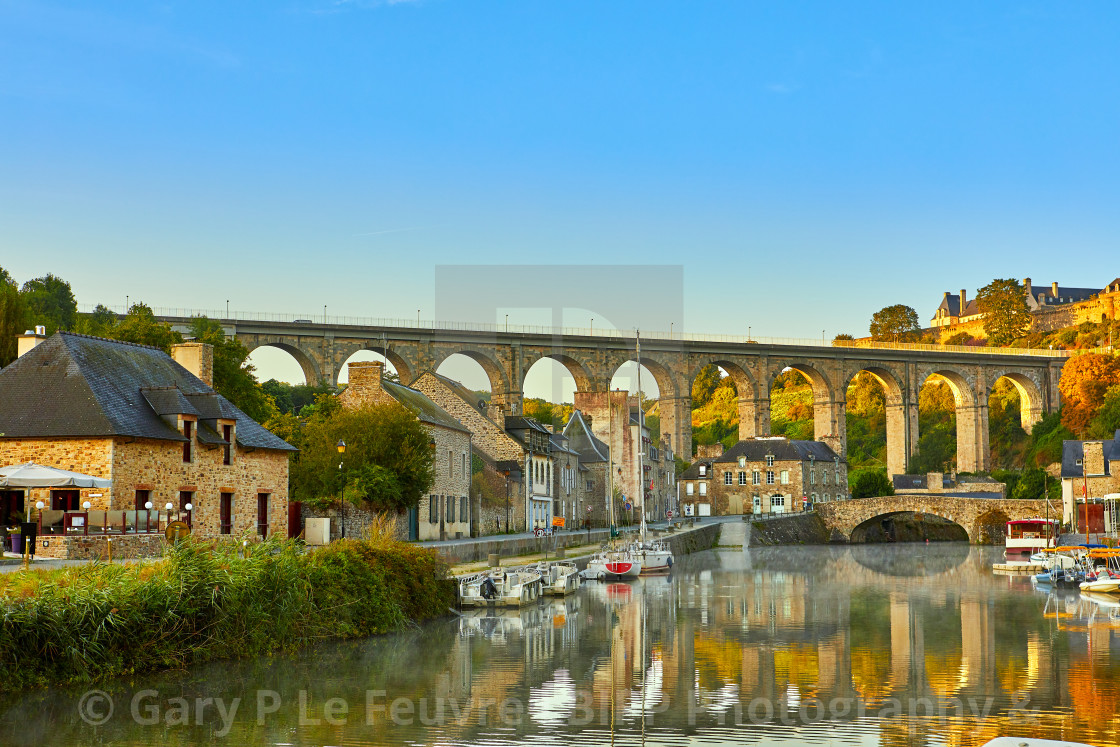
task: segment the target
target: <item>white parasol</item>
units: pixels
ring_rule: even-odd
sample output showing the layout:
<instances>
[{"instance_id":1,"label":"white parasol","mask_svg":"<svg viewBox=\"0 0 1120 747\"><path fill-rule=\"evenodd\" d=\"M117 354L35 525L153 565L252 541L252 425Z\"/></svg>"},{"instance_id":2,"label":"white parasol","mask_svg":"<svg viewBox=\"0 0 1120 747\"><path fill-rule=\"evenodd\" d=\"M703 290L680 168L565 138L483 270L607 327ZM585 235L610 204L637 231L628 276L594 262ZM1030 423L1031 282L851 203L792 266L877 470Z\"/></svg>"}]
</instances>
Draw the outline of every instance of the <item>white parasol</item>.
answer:
<instances>
[{"instance_id":1,"label":"white parasol","mask_svg":"<svg viewBox=\"0 0 1120 747\"><path fill-rule=\"evenodd\" d=\"M111 485L111 480L86 474L68 471L29 462L0 468L0 487L25 488L66 487L108 489Z\"/></svg>"}]
</instances>

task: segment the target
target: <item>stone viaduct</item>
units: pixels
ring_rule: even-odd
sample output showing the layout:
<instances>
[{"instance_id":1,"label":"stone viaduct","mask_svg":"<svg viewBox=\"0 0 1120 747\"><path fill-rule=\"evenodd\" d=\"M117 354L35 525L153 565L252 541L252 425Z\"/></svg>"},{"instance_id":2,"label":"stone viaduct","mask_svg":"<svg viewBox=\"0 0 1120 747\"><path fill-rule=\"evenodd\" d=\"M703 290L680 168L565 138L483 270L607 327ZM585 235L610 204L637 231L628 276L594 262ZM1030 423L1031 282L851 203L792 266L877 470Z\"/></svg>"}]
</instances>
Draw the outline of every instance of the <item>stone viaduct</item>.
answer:
<instances>
[{"instance_id":1,"label":"stone viaduct","mask_svg":"<svg viewBox=\"0 0 1120 747\"><path fill-rule=\"evenodd\" d=\"M863 523L891 515L910 512L930 514L953 521L967 531L970 543L979 544L982 538L982 526L994 524L1003 524L1011 520L1045 516L1046 500L1030 500L958 497L954 496L901 494L887 497L858 499L814 505L814 510L823 520L827 528L842 533L844 537L850 539L854 530Z\"/></svg>"},{"instance_id":2,"label":"stone viaduct","mask_svg":"<svg viewBox=\"0 0 1120 747\"><path fill-rule=\"evenodd\" d=\"M988 397L998 378L1008 378L1020 393L1022 425L1028 429L1045 414L1059 407L1058 381L1065 359L1063 351L993 352L989 349L918 345L870 347L854 343L764 344L730 336L674 337L641 333L642 364L652 373L660 393L661 431L677 454L691 457L691 385L698 372L708 364L718 364L732 377L739 395L739 436L745 438L770 434L770 391L775 378L788 367L801 372L812 385L816 439L826 442L839 454L846 455L845 399L849 381L866 370L882 384L886 400L888 473L902 474L918 443L918 394L928 380L941 380L950 386L956 403L958 470L966 473L988 469ZM636 357L633 332L575 330L506 331L492 325L381 326L293 321L222 320L224 327L251 350L264 345L284 349L300 363L307 381L334 384L348 357L363 349L379 353L391 362L403 383L410 383L424 370L436 370L451 355L462 354L478 362L490 380L492 416L521 413L525 377L535 363L547 357L564 365L576 382L575 406L593 418L606 413L606 394L617 368ZM161 316L174 325L189 325L189 317Z\"/></svg>"}]
</instances>

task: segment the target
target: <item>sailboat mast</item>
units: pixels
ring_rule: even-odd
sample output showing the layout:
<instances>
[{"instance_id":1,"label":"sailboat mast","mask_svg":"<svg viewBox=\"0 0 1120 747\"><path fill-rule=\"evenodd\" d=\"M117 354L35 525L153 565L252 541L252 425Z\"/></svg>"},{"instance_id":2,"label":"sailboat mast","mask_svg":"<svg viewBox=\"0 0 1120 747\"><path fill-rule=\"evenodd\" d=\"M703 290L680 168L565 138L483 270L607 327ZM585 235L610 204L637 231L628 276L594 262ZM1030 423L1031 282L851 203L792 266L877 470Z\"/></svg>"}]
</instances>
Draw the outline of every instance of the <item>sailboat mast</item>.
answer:
<instances>
[{"instance_id":1,"label":"sailboat mast","mask_svg":"<svg viewBox=\"0 0 1120 747\"><path fill-rule=\"evenodd\" d=\"M646 538L646 516L644 496L644 472L643 468L644 446L643 436L644 424L644 412L642 404L641 369L640 340L640 330L636 329L636 350L637 372L638 404L639 416L638 420L637 447L638 456L637 465L637 483L638 495L641 499L640 504L640 535L643 542ZM635 505L639 504L635 500Z\"/></svg>"}]
</instances>

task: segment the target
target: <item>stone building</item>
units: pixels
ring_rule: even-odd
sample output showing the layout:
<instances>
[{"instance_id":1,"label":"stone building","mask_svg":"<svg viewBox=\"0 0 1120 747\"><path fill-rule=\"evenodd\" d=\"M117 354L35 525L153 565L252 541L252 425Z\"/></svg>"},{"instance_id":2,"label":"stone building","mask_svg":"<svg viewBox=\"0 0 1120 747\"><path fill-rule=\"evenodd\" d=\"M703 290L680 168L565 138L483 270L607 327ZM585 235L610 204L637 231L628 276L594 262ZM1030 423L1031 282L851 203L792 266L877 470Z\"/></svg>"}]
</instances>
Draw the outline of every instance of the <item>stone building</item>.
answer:
<instances>
[{"instance_id":1,"label":"stone building","mask_svg":"<svg viewBox=\"0 0 1120 747\"><path fill-rule=\"evenodd\" d=\"M607 491L616 496L615 523L638 522L643 511L649 519L664 518L663 511L676 502L676 484L673 454L667 439L655 444L648 424L639 421L638 398L620 390L598 393L577 393L577 399L581 404L581 429L590 425L591 435L605 445L609 463ZM626 502L632 506L632 514L625 514L622 507ZM580 449L586 449L587 437L579 437Z\"/></svg>"},{"instance_id":2,"label":"stone building","mask_svg":"<svg viewBox=\"0 0 1120 747\"><path fill-rule=\"evenodd\" d=\"M497 519L503 529L522 531L542 526L551 526L552 512L552 497L549 485L554 468L550 454L550 432L534 419L517 416L503 416L504 423L499 424L487 415L487 405L459 383L431 371L419 375L412 385L471 431L473 452L487 468L504 477L508 496L506 510L483 518L481 525L484 531L489 531L492 519Z\"/></svg>"},{"instance_id":3,"label":"stone building","mask_svg":"<svg viewBox=\"0 0 1120 747\"><path fill-rule=\"evenodd\" d=\"M1089 440L1085 441L1069 440L1063 442L1061 470L1063 505L1063 523L1073 524L1076 517L1083 532L1086 520L1090 523L1090 531L1104 531L1106 509L1117 510L1115 499L1106 503L1106 496L1120 494L1120 430L1116 430L1113 440Z\"/></svg>"},{"instance_id":4,"label":"stone building","mask_svg":"<svg viewBox=\"0 0 1120 747\"><path fill-rule=\"evenodd\" d=\"M847 463L824 442L791 440L779 436L741 440L725 452L721 444L702 447L697 459L682 475L683 490L680 498L684 515L700 516L797 512L814 503L848 499Z\"/></svg>"},{"instance_id":5,"label":"stone building","mask_svg":"<svg viewBox=\"0 0 1120 747\"><path fill-rule=\"evenodd\" d=\"M570 442L566 435L554 432L550 434L551 453L555 464L551 489L553 500L552 514L554 527L572 529L582 525L584 513L584 487L588 470L580 464L580 454Z\"/></svg>"},{"instance_id":6,"label":"stone building","mask_svg":"<svg viewBox=\"0 0 1120 747\"><path fill-rule=\"evenodd\" d=\"M417 508L410 509L408 516L408 538L415 540L444 539L471 536L474 512L470 495L472 439L470 430L420 391L383 378L383 362L377 361L348 363L349 385L338 397L343 407L356 408L376 404L398 403L414 414L428 433L433 451L434 480L428 495L422 497ZM365 512L354 509L354 520L361 521Z\"/></svg>"},{"instance_id":7,"label":"stone building","mask_svg":"<svg viewBox=\"0 0 1120 747\"><path fill-rule=\"evenodd\" d=\"M935 314L929 326L935 328L955 326L981 320L982 315L975 299L969 300L965 289L961 289L958 295L953 295L948 292L944 292L942 301L935 311Z\"/></svg>"},{"instance_id":8,"label":"stone building","mask_svg":"<svg viewBox=\"0 0 1120 747\"><path fill-rule=\"evenodd\" d=\"M1078 288L1059 285L1056 281L1047 286L1034 286L1030 277L1020 281L1024 289L1026 305L1032 316L1032 330L1045 332L1074 326L1087 322L1097 323L1120 318L1120 278L1115 279L1102 288ZM983 327L983 315L975 300L968 300L966 291L962 289L957 296L946 292L930 324L933 329L940 329L943 339L963 331L980 339L987 335Z\"/></svg>"},{"instance_id":9,"label":"stone building","mask_svg":"<svg viewBox=\"0 0 1120 747\"><path fill-rule=\"evenodd\" d=\"M32 490L30 496L6 491L0 503L9 522L41 499L53 522L56 512L76 511L88 501L96 513L143 510L150 501L158 511L170 502L177 517L190 524L195 535L209 537L247 533L285 537L299 531L298 515L292 523L288 508L288 464L294 448L262 427L212 389L213 349L208 345L189 342L174 346L171 357L157 348L63 332L44 340L40 335L24 335L20 342L21 356L0 372L0 464L30 462L111 479L111 489ZM49 544L40 555L68 557L67 540L40 538ZM130 538L117 537L113 545L115 553L130 553ZM106 550L103 543L89 552Z\"/></svg>"},{"instance_id":10,"label":"stone building","mask_svg":"<svg viewBox=\"0 0 1120 747\"><path fill-rule=\"evenodd\" d=\"M608 445L596 437L582 412L578 409L573 412L563 430L563 434L568 438L570 446L579 453L581 471L583 503L579 518L580 525L590 520L591 526L606 526L608 522L610 494L610 457Z\"/></svg>"}]
</instances>

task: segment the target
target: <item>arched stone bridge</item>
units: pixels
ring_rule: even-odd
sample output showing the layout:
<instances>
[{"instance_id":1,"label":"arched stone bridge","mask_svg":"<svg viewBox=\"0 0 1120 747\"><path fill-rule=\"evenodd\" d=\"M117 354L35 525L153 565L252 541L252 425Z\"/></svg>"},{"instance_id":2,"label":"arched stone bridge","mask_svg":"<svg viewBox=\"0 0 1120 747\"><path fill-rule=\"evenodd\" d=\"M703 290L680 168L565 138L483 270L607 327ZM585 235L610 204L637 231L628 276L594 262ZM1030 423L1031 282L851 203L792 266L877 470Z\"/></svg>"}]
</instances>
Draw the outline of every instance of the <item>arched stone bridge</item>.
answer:
<instances>
[{"instance_id":1,"label":"arched stone bridge","mask_svg":"<svg viewBox=\"0 0 1120 747\"><path fill-rule=\"evenodd\" d=\"M867 372L881 383L886 399L887 465L889 474L901 474L917 449L919 391L929 380L948 383L956 403L958 472L982 471L988 469L988 397L998 379L1008 378L1020 393L1022 426L1026 429L1059 406L1058 380L1066 358L1058 351L993 352L989 349L945 348L931 346L891 347L815 344L788 345L766 344L728 336L722 339L690 339L642 332L642 362L653 375L660 393L661 431L677 454L691 457L691 389L694 378L706 365L717 364L730 374L737 388L740 439L770 434L770 391L775 378L788 368L801 372L813 386L815 438L828 443L839 454L846 455L846 390L858 373ZM224 319L221 323L251 350L264 345L286 350L301 364L307 381L334 384L348 357L363 349L381 354L392 363L403 383L409 383L426 370L436 370L450 355L463 354L478 362L490 379L492 416L521 413L525 378L533 364L548 357L564 365L576 382L575 406L593 418L606 416L611 378L620 366L635 358L634 333L559 330L534 332L493 329L454 329L454 325L400 326ZM174 325L189 325L190 317L162 316Z\"/></svg>"},{"instance_id":2,"label":"arched stone bridge","mask_svg":"<svg viewBox=\"0 0 1120 747\"><path fill-rule=\"evenodd\" d=\"M986 525L1003 524L1011 520L1039 517L1046 515L1046 502L1042 500L1027 500L980 498L970 498L951 496L902 494L894 496L858 499L815 504L814 510L823 520L828 529L839 532L846 538L850 539L855 529L865 523L897 514L911 512L934 515L955 522L967 531L970 543L977 544L981 541L982 527Z\"/></svg>"}]
</instances>

